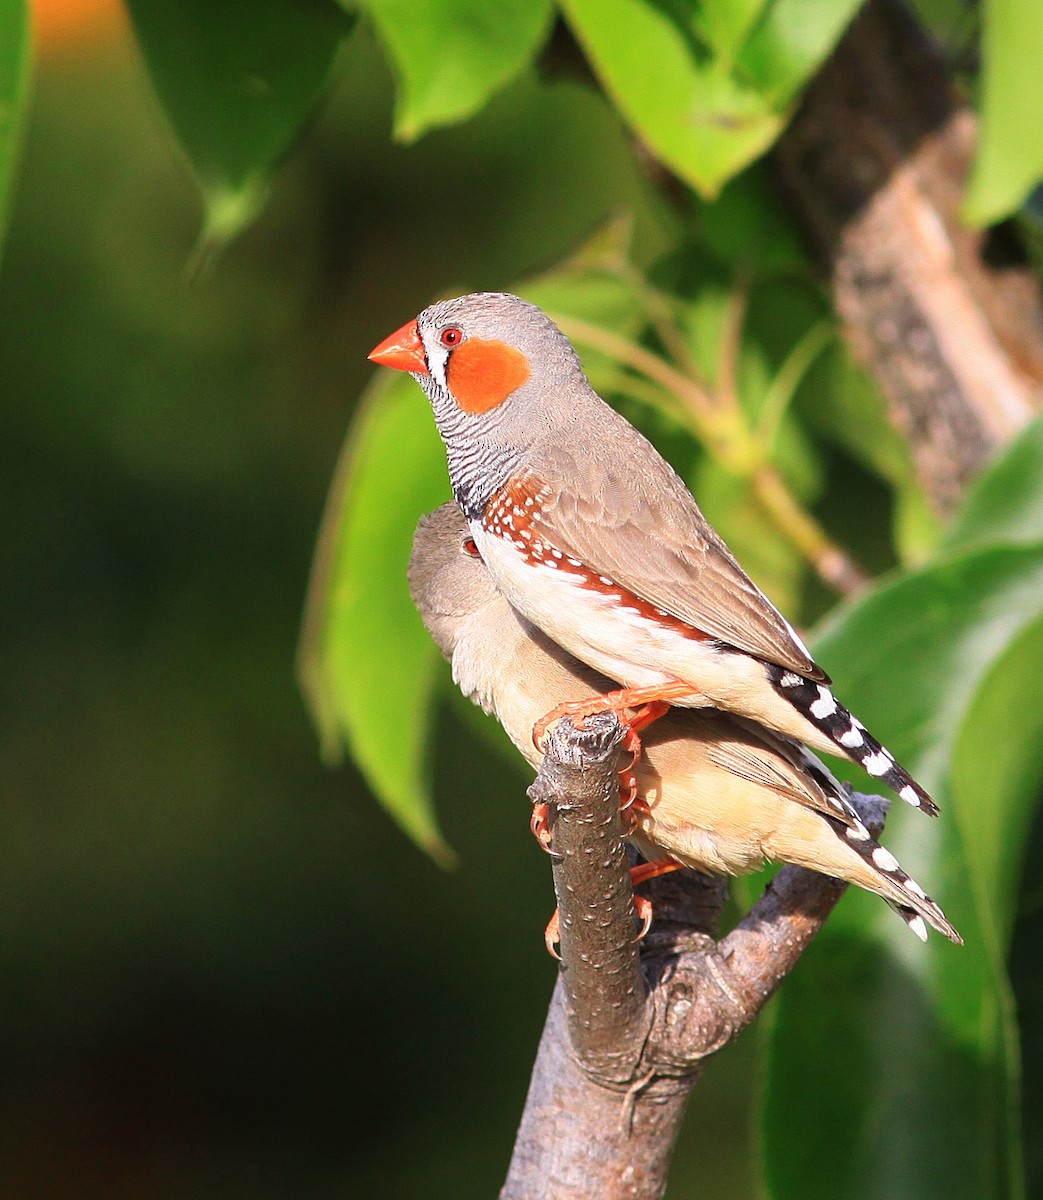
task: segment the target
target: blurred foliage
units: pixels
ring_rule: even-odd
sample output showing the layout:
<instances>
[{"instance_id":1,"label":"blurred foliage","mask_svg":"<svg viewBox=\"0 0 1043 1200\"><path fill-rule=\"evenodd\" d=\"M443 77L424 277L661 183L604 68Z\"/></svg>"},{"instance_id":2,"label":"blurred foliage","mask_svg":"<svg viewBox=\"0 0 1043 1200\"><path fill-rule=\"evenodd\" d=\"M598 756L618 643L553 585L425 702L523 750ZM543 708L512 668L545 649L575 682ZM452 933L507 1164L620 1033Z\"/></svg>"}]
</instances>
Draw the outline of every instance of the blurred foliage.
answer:
<instances>
[{"instance_id":1,"label":"blurred foliage","mask_svg":"<svg viewBox=\"0 0 1043 1200\"><path fill-rule=\"evenodd\" d=\"M9 405L0 455L10 587L2 599L5 894L1 1176L16 1195L492 1195L502 1177L553 972L538 937L550 894L545 862L525 831L524 774L471 734L486 719L461 709L407 599L404 564L415 518L449 494L440 444L420 393L407 379L366 381L365 352L437 294L511 285L556 315L579 345L596 387L663 448L762 587L799 623L829 615L815 648L847 700L931 786L945 807L938 823L896 810L887 837L969 938L963 952L934 940L925 952L872 897L850 896L781 994L770 1032L728 1051L698 1086L672 1174L671 1195L758 1196L761 1159L749 1146L754 1067L763 1072L764 1184L777 1196L1018 1196L1018 1031L1005 963L1013 942L1027 1113L1043 1113L1038 944L1041 746L1043 430L1034 426L983 479L948 531L933 521L874 387L851 361L767 171L757 163L856 6L812 0L564 0L485 5L466 0L206 4L131 0L143 67L204 197L203 246L243 235L187 289L197 202L158 132L125 33L42 50L0 289L0 373ZM985 6L982 149L970 204L983 221L1014 210L1042 169L1032 112L1040 81L1023 63L1035 18L1016 0ZM0 221L12 184L28 87L25 7L0 0ZM295 625L314 531L350 399L364 389L323 525L300 669L329 760L349 748L361 772L322 773L291 679ZM874 579L859 599L838 608L826 564L839 558ZM367 785L416 841L463 864L447 875L416 854L369 799ZM586 69L601 88L539 79L532 62L548 44L547 59ZM967 42L967 8L924 1L935 28ZM649 154L693 188L670 201L650 183ZM1043 1186L1041 1124L1026 1119L1029 1186Z\"/></svg>"},{"instance_id":2,"label":"blurred foliage","mask_svg":"<svg viewBox=\"0 0 1043 1200\"><path fill-rule=\"evenodd\" d=\"M985 0L982 6L983 15L981 91L981 134L975 166L965 202L967 218L981 226L1001 219L1020 207L1043 176L1043 123L1039 121L1040 83L1038 48L1043 42L1043 6L1033 0Z\"/></svg>"},{"instance_id":3,"label":"blurred foliage","mask_svg":"<svg viewBox=\"0 0 1043 1200\"><path fill-rule=\"evenodd\" d=\"M270 177L326 89L335 50L354 23L330 0L225 0L217 5L206 0L127 0L135 31L163 108L196 176L207 209L200 246L207 251L220 246L255 217L267 193Z\"/></svg>"},{"instance_id":4,"label":"blurred foliage","mask_svg":"<svg viewBox=\"0 0 1043 1200\"><path fill-rule=\"evenodd\" d=\"M0 0L0 246L6 229L9 199L16 172L29 83L30 49L29 14L25 0Z\"/></svg>"}]
</instances>

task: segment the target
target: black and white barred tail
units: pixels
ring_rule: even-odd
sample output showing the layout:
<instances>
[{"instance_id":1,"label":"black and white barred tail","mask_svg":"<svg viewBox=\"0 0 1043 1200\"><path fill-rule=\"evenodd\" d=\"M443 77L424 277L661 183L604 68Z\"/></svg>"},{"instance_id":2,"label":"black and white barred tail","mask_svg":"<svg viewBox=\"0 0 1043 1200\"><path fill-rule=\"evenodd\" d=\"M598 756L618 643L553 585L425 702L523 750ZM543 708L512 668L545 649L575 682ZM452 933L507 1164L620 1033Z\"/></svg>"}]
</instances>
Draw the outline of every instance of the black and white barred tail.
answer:
<instances>
[{"instance_id":1,"label":"black and white barred tail","mask_svg":"<svg viewBox=\"0 0 1043 1200\"><path fill-rule=\"evenodd\" d=\"M768 677L778 694L788 702L835 745L841 755L860 765L870 776L883 782L908 803L933 816L938 814L938 807L932 798L895 760L891 754L833 695L829 688L774 664L766 663Z\"/></svg>"},{"instance_id":2,"label":"black and white barred tail","mask_svg":"<svg viewBox=\"0 0 1043 1200\"><path fill-rule=\"evenodd\" d=\"M904 871L893 854L874 839L861 821L849 826L827 815L826 820L838 838L842 838L851 848L855 850L880 881L881 886L873 889L890 905L922 941L927 941L926 922L954 943L963 945L962 937L946 918L940 907L925 893L921 886Z\"/></svg>"}]
</instances>

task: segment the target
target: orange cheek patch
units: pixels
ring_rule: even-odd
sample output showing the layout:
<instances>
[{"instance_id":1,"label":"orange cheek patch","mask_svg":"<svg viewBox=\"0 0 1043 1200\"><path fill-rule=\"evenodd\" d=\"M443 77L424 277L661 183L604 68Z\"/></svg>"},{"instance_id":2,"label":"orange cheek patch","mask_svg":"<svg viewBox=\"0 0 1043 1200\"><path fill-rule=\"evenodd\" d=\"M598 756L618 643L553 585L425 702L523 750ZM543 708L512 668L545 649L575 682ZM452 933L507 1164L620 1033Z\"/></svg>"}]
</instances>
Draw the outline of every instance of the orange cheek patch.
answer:
<instances>
[{"instance_id":1,"label":"orange cheek patch","mask_svg":"<svg viewBox=\"0 0 1043 1200\"><path fill-rule=\"evenodd\" d=\"M453 351L448 363L447 384L459 408L468 413L482 413L495 408L529 379L531 372L527 359L521 352L501 341L471 338Z\"/></svg>"}]
</instances>

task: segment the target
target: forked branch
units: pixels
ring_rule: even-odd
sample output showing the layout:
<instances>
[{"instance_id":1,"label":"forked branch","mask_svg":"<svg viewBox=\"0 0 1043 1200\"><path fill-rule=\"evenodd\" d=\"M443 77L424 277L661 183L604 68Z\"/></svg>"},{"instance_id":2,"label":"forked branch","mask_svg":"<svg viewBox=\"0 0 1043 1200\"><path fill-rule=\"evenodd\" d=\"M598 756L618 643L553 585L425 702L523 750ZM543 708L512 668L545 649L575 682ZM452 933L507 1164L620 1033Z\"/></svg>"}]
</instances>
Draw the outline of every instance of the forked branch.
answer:
<instances>
[{"instance_id":1,"label":"forked branch","mask_svg":"<svg viewBox=\"0 0 1043 1200\"><path fill-rule=\"evenodd\" d=\"M649 885L657 919L639 949L618 798L620 728L612 714L589 718L582 732L564 720L550 731L545 762L529 794L550 806L555 884L560 913L562 964L540 1046L502 1200L653 1200L663 1194L671 1155L686 1100L706 1061L749 1025L813 939L844 890L841 884L797 867L785 867L740 924L718 943L714 936L726 892L724 883L689 870L666 876ZM875 836L881 831L888 804L883 798L855 795L851 798Z\"/></svg>"}]
</instances>

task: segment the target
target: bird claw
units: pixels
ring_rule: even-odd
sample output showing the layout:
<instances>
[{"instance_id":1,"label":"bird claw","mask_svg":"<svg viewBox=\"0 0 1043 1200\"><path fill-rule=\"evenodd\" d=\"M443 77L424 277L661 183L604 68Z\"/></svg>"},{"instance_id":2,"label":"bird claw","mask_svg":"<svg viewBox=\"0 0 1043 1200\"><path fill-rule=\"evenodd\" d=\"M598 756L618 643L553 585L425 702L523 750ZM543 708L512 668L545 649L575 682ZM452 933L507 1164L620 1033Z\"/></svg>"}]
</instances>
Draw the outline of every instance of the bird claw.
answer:
<instances>
[{"instance_id":1,"label":"bird claw","mask_svg":"<svg viewBox=\"0 0 1043 1200\"><path fill-rule=\"evenodd\" d=\"M651 862L645 862L628 870L632 886L637 886L649 880L683 868L683 864L673 858L665 858ZM635 894L632 898L636 915L641 922L641 927L633 940L638 943L648 934L654 915L654 910L651 901ZM549 955L561 962L561 956L557 951L556 947L560 941L560 910L556 908L544 931L544 939Z\"/></svg>"},{"instance_id":2,"label":"bird claw","mask_svg":"<svg viewBox=\"0 0 1043 1200\"><path fill-rule=\"evenodd\" d=\"M549 805L545 802L537 802L533 806L530 822L530 830L540 846L547 854L552 853L551 845L552 839L549 823Z\"/></svg>"},{"instance_id":3,"label":"bird claw","mask_svg":"<svg viewBox=\"0 0 1043 1200\"><path fill-rule=\"evenodd\" d=\"M640 897L635 895L633 899L635 911L642 924L641 928L633 940L638 943L643 940L650 928L654 915L652 902L644 897Z\"/></svg>"},{"instance_id":4,"label":"bird claw","mask_svg":"<svg viewBox=\"0 0 1043 1200\"><path fill-rule=\"evenodd\" d=\"M532 741L538 750L542 750L542 741L549 727L562 717L570 717L581 730L584 718L604 712L615 711L626 730L624 743L637 757L640 753L640 741L636 733L668 711L669 701L693 696L697 689L678 681L672 684L643 688L627 688L577 701L571 701L557 705L533 725ZM626 716L628 710L634 710L634 716Z\"/></svg>"},{"instance_id":5,"label":"bird claw","mask_svg":"<svg viewBox=\"0 0 1043 1200\"><path fill-rule=\"evenodd\" d=\"M561 957L556 948L560 940L560 911L556 908L544 931L544 940L548 953L560 963Z\"/></svg>"}]
</instances>

